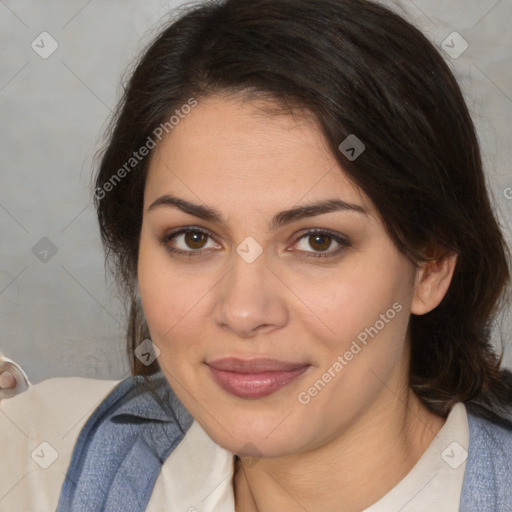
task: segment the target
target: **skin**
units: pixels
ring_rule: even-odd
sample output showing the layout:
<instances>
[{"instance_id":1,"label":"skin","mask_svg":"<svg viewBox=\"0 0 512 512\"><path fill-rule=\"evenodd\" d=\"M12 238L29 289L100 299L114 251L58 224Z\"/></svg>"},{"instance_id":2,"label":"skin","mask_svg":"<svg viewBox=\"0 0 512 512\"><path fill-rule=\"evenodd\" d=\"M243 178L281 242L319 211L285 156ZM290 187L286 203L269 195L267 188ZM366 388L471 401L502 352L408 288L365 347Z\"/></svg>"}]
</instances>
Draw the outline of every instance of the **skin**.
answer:
<instances>
[{"instance_id":1,"label":"skin","mask_svg":"<svg viewBox=\"0 0 512 512\"><path fill-rule=\"evenodd\" d=\"M0 372L0 389L11 389L16 387L16 380L14 376L10 373L8 372Z\"/></svg>"},{"instance_id":2,"label":"skin","mask_svg":"<svg viewBox=\"0 0 512 512\"><path fill-rule=\"evenodd\" d=\"M413 468L446 420L429 412L408 387L409 357L407 327L410 313L423 314L436 307L448 289L455 262L454 256L416 267L395 248L371 200L349 180L323 140L319 127L311 117L265 113L263 100L245 100L238 96L214 96L202 100L157 147L151 159L145 191L139 255L138 278L140 295L154 344L160 349L159 365L182 403L216 443L240 456L233 482L237 512L319 510L353 512L368 507L394 487ZM270 396L254 399L239 398L226 392L215 383L205 362L228 356L246 359L265 357L311 364L306 373ZM306 406L296 398L326 372L361 332L375 323L396 302L403 308ZM363 208L366 214L346 209L300 219L272 230L268 224L279 211L336 198ZM164 193L217 210L225 222L204 220L167 204L149 208ZM254 238L264 251L253 263L247 263L235 250L248 235ZM350 241L343 246L331 238L316 239L302 233L307 229L325 229ZM179 227L199 227L209 231L210 237L192 236L164 237ZM171 253L168 247L193 252L193 256Z\"/></svg>"}]
</instances>

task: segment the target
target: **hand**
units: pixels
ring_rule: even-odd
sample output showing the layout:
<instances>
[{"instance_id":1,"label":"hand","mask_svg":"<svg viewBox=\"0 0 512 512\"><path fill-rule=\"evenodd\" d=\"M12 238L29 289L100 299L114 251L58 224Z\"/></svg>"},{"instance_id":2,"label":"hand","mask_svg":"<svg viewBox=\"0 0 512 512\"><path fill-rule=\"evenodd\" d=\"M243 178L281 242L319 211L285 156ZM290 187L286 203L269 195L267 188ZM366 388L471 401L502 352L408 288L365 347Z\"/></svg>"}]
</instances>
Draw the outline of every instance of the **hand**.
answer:
<instances>
[{"instance_id":1,"label":"hand","mask_svg":"<svg viewBox=\"0 0 512 512\"><path fill-rule=\"evenodd\" d=\"M0 389L10 389L15 388L17 384L16 379L10 372L6 371L2 372L0 372Z\"/></svg>"}]
</instances>

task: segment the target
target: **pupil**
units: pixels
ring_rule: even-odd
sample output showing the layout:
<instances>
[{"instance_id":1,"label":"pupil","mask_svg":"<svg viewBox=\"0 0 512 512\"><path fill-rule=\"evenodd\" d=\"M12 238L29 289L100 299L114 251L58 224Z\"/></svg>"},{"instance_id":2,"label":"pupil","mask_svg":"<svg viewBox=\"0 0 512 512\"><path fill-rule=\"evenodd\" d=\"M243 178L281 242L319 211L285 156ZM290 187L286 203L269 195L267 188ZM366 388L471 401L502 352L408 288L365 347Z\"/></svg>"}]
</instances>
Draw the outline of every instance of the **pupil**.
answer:
<instances>
[{"instance_id":1,"label":"pupil","mask_svg":"<svg viewBox=\"0 0 512 512\"><path fill-rule=\"evenodd\" d=\"M311 235L309 238L309 242L312 248L319 251L324 251L328 249L330 245L331 239L328 235Z\"/></svg>"},{"instance_id":2,"label":"pupil","mask_svg":"<svg viewBox=\"0 0 512 512\"><path fill-rule=\"evenodd\" d=\"M195 249L199 249L204 246L205 241L206 239L206 235L202 233L193 232L189 232L185 234L185 241L187 245L191 248Z\"/></svg>"}]
</instances>

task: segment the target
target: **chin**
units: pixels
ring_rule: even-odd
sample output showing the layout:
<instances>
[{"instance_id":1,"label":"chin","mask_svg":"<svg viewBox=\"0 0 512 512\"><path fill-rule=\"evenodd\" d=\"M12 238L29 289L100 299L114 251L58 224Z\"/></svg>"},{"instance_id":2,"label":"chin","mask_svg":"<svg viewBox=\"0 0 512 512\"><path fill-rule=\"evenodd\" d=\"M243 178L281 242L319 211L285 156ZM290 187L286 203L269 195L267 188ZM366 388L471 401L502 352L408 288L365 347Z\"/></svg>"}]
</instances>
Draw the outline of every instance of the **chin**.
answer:
<instances>
[{"instance_id":1,"label":"chin","mask_svg":"<svg viewBox=\"0 0 512 512\"><path fill-rule=\"evenodd\" d=\"M298 430L287 429L280 430L278 425L283 419L282 415L279 420L272 419L262 420L261 415L248 415L242 420L239 414L235 414L233 418L227 414L220 414L225 420L222 425L209 421L205 424L199 421L205 431L215 443L234 454L250 457L278 457L293 454L299 450ZM229 424L229 428L224 427Z\"/></svg>"}]
</instances>

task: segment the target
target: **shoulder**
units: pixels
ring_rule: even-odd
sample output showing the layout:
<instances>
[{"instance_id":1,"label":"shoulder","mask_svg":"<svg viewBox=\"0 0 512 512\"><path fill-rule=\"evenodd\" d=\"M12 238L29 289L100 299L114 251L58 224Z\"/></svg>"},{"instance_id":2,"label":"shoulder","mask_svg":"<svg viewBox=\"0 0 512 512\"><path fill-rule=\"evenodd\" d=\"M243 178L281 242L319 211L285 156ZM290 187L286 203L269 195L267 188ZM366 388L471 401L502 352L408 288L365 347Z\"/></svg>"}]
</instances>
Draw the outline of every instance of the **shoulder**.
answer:
<instances>
[{"instance_id":1,"label":"shoulder","mask_svg":"<svg viewBox=\"0 0 512 512\"><path fill-rule=\"evenodd\" d=\"M10 430L14 427L19 433L32 434L43 432L61 431L67 427L71 436L78 425L84 421L98 403L121 381L117 380L108 380L74 377L50 378L32 386L25 391L13 397L0 401L0 406L2 427ZM7 431L2 428L1 431L3 435Z\"/></svg>"},{"instance_id":2,"label":"shoulder","mask_svg":"<svg viewBox=\"0 0 512 512\"><path fill-rule=\"evenodd\" d=\"M122 381L96 409L82 428L74 449L58 504L58 511L76 510L78 504L87 502L91 510L107 510L114 502L117 510L129 510L136 503L147 503L159 474L163 463L180 443L193 422L192 417L178 399L161 371L149 376L136 375Z\"/></svg>"},{"instance_id":3,"label":"shoulder","mask_svg":"<svg viewBox=\"0 0 512 512\"><path fill-rule=\"evenodd\" d=\"M0 494L2 498L0 510L54 510L76 440L85 422L103 400L121 381L117 380L105 380L75 377L49 379L31 386L25 391L13 397L0 401L0 452L5 462L0 470Z\"/></svg>"},{"instance_id":4,"label":"shoulder","mask_svg":"<svg viewBox=\"0 0 512 512\"><path fill-rule=\"evenodd\" d=\"M499 425L468 412L469 445L462 498L462 511L467 512L477 511L508 512L512 509L512 428Z\"/></svg>"},{"instance_id":5,"label":"shoulder","mask_svg":"<svg viewBox=\"0 0 512 512\"><path fill-rule=\"evenodd\" d=\"M470 451L475 458L484 456L486 454L491 454L496 468L501 467L508 470L507 476L512 477L512 427L508 427L497 424L468 412L468 424L470 435Z\"/></svg>"}]
</instances>

